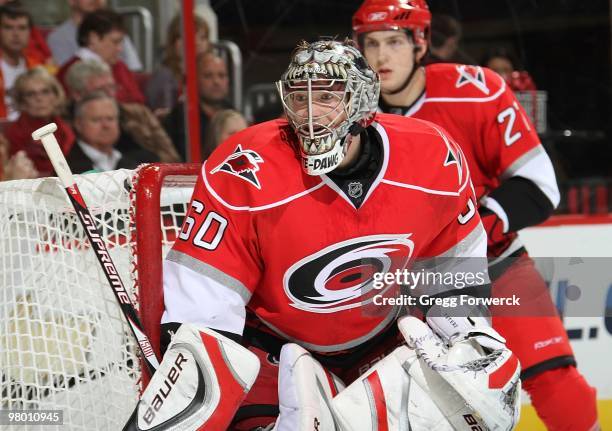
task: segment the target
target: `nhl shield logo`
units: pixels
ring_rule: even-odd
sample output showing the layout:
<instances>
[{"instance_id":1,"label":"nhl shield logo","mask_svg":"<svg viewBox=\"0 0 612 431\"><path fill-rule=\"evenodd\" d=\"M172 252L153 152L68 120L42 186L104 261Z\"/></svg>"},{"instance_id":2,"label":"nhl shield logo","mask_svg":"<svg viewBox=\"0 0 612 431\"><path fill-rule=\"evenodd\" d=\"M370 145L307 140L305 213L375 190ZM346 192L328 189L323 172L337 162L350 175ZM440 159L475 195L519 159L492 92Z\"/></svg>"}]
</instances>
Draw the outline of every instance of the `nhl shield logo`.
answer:
<instances>
[{"instance_id":1,"label":"nhl shield logo","mask_svg":"<svg viewBox=\"0 0 612 431\"><path fill-rule=\"evenodd\" d=\"M252 150L243 150L240 144L238 145L233 153L226 158L223 162L209 172L212 174L219 172L224 172L238 177L250 183L260 190L261 186L257 174L260 168L257 165L264 162L263 158L256 152Z\"/></svg>"},{"instance_id":2,"label":"nhl shield logo","mask_svg":"<svg viewBox=\"0 0 612 431\"><path fill-rule=\"evenodd\" d=\"M363 186L361 182L350 182L348 186L348 193L350 197L354 198L358 198L362 196L363 192Z\"/></svg>"}]
</instances>

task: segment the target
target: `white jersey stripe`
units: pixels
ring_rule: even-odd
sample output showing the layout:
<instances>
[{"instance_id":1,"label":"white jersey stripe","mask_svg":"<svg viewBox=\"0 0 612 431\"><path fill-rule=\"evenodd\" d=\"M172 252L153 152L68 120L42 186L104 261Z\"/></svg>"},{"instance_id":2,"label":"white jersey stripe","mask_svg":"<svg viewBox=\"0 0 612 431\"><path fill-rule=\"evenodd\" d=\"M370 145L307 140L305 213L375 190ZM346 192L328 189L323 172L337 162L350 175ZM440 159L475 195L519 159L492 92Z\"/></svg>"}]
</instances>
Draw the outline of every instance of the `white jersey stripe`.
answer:
<instances>
[{"instance_id":1,"label":"white jersey stripe","mask_svg":"<svg viewBox=\"0 0 612 431\"><path fill-rule=\"evenodd\" d=\"M165 309L161 320L161 324L172 322L183 323L187 322L195 325L199 328L209 328L239 334L243 333L246 316L245 302L243 296L235 290L222 284L210 277L197 272L183 265L169 260L164 260L164 297Z\"/></svg>"},{"instance_id":2,"label":"white jersey stripe","mask_svg":"<svg viewBox=\"0 0 612 431\"><path fill-rule=\"evenodd\" d=\"M539 145L523 155L518 159L503 173L502 178L507 179L511 177L521 177L532 181L547 197L556 209L560 201L560 193L557 185L555 171L549 156L541 145Z\"/></svg>"}]
</instances>

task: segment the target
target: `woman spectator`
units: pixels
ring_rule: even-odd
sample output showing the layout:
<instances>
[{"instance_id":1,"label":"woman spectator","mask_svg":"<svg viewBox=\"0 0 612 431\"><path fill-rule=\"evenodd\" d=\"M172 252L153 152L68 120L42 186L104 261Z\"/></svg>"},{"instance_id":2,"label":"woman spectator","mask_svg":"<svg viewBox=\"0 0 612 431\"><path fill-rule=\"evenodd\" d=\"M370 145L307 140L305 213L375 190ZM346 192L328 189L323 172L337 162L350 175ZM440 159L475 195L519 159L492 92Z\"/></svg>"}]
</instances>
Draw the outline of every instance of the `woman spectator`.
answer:
<instances>
[{"instance_id":1,"label":"woman spectator","mask_svg":"<svg viewBox=\"0 0 612 431\"><path fill-rule=\"evenodd\" d=\"M57 124L58 129L55 133L64 154L68 153L74 143L75 137L73 132L66 122L60 117L65 105L65 98L63 89L57 80L43 67L36 67L27 71L18 77L13 88L13 96L16 106L20 113L19 118L14 123L10 123L5 130L5 134L11 145L10 151L11 155L23 150L34 163L41 176L47 176L53 174L53 168L42 146L31 138L31 132L53 121Z\"/></svg>"},{"instance_id":2,"label":"woman spectator","mask_svg":"<svg viewBox=\"0 0 612 431\"><path fill-rule=\"evenodd\" d=\"M209 157L216 147L217 147L231 135L248 127L247 121L240 112L231 109L228 109L217 112L212 118L206 133L206 137L202 146L202 157L204 160Z\"/></svg>"},{"instance_id":3,"label":"woman spectator","mask_svg":"<svg viewBox=\"0 0 612 431\"><path fill-rule=\"evenodd\" d=\"M168 26L167 43L165 47L162 61L160 65L153 73L147 84L146 93L147 105L160 117L166 115L176 104L182 91L182 86L184 71L182 56L181 21L180 16L176 15ZM209 27L206 21L201 17L195 14L196 42L196 57L201 53L208 51L210 48L209 33Z\"/></svg>"},{"instance_id":4,"label":"woman spectator","mask_svg":"<svg viewBox=\"0 0 612 431\"><path fill-rule=\"evenodd\" d=\"M112 10L102 9L85 15L78 28L77 39L80 47L70 59L60 67L57 77L65 89L65 78L68 71L73 64L81 61L90 59L107 63L111 68L117 88L116 96L119 101L129 103L145 103L145 98L139 86L136 76L120 58L126 31L122 16Z\"/></svg>"}]
</instances>

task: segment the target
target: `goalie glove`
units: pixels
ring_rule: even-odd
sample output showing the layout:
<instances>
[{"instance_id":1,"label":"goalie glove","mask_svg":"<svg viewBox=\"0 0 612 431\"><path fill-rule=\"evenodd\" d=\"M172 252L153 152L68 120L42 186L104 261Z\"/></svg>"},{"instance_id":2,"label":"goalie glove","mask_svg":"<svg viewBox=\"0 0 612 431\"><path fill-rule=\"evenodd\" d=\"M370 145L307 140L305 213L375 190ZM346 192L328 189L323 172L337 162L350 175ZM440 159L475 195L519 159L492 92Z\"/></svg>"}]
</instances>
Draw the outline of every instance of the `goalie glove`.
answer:
<instances>
[{"instance_id":1,"label":"goalie glove","mask_svg":"<svg viewBox=\"0 0 612 431\"><path fill-rule=\"evenodd\" d=\"M484 348L471 338L452 337L455 343L450 347L423 322L413 317L407 317L399 320L398 325L409 345L398 348L335 397L332 402L334 413L342 430L358 431L383 430L441 431L456 430L510 430L519 419L520 369L515 357L504 347L500 340L495 340L503 347L488 354L483 353Z\"/></svg>"},{"instance_id":2,"label":"goalie glove","mask_svg":"<svg viewBox=\"0 0 612 431\"><path fill-rule=\"evenodd\" d=\"M444 307L440 305L434 305L426 312L426 321L429 326L441 339L448 346L467 338L472 338L482 346L491 350L505 349L506 340L492 328L490 312L485 306L475 305L459 305L451 307ZM457 304L460 304L460 296L455 296L450 298L456 298Z\"/></svg>"},{"instance_id":3,"label":"goalie glove","mask_svg":"<svg viewBox=\"0 0 612 431\"><path fill-rule=\"evenodd\" d=\"M260 364L258 359L254 354L235 342L209 329L200 330L194 326L183 323L173 338L161 364L143 394L136 408L123 431L163 430L167 431L208 430L225 430L229 425L235 413L253 384L259 372Z\"/></svg>"},{"instance_id":4,"label":"goalie glove","mask_svg":"<svg viewBox=\"0 0 612 431\"><path fill-rule=\"evenodd\" d=\"M504 340L489 326L484 325L481 319L467 331L454 333L446 338L440 339L428 325L412 317L407 317L399 320L398 325L409 346L414 349L419 360L410 366L409 374L429 395L455 429L510 430L514 428L520 417L520 365L515 355L505 347ZM469 318L458 318L455 322L465 319L469 324Z\"/></svg>"}]
</instances>

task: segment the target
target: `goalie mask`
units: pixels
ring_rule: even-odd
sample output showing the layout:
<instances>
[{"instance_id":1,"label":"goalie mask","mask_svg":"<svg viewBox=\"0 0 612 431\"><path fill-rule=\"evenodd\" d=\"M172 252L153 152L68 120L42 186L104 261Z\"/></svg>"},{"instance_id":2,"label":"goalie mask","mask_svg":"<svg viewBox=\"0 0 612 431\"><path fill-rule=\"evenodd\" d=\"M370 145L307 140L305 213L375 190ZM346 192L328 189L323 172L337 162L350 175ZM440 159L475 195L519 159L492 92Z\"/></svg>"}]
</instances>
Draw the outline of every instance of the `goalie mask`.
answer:
<instances>
[{"instance_id":1,"label":"goalie mask","mask_svg":"<svg viewBox=\"0 0 612 431\"><path fill-rule=\"evenodd\" d=\"M357 135L373 121L377 108L380 85L378 76L368 65L364 57L350 41L319 41L312 43L302 42L293 53L289 67L278 82L277 86L286 115L299 140L299 150L305 172L311 175L319 175L332 171L341 163L346 153L352 137Z\"/></svg>"}]
</instances>

